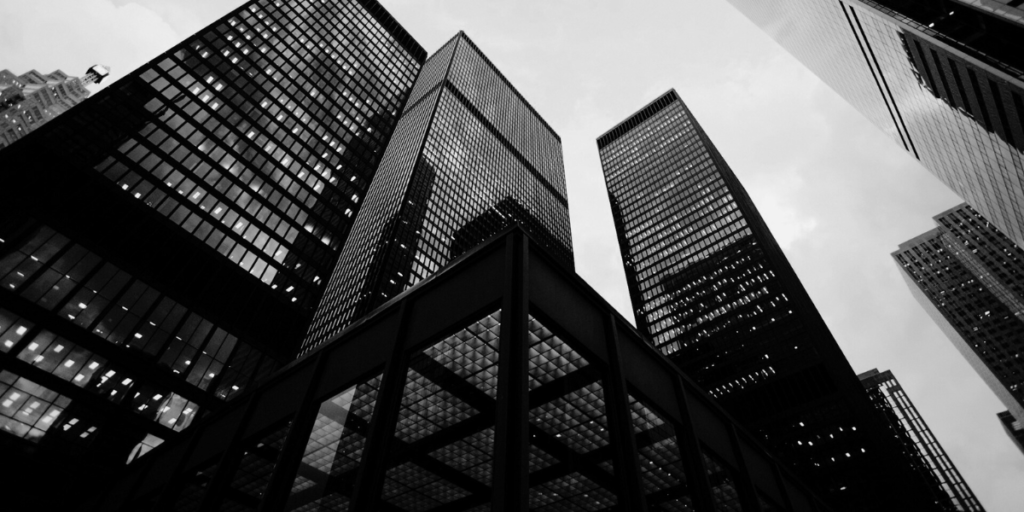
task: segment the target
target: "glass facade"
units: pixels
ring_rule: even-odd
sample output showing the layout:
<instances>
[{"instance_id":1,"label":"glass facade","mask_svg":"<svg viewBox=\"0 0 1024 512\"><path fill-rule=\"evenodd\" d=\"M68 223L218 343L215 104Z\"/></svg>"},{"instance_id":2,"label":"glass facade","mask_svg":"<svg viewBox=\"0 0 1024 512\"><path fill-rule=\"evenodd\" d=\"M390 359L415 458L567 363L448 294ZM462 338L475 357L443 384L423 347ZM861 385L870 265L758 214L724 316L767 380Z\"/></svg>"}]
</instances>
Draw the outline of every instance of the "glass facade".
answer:
<instances>
[{"instance_id":1,"label":"glass facade","mask_svg":"<svg viewBox=\"0 0 1024 512\"><path fill-rule=\"evenodd\" d=\"M12 455L11 463L25 468L10 485L27 489L14 507L46 509L52 493L30 491L47 485L39 475L56 466L73 488L88 488L104 475L175 437L293 359L427 54L377 2L366 0L254 0L247 3L0 152L0 187L5 193L5 215L0 222L0 366L4 376L1 448ZM261 476L248 458L231 467L237 492L258 495ZM275 442L270 431L259 431L251 442L268 446Z\"/></svg>"},{"instance_id":2,"label":"glass facade","mask_svg":"<svg viewBox=\"0 0 1024 512\"><path fill-rule=\"evenodd\" d=\"M598 139L598 143L638 329L647 334L655 347L681 367L747 427L761 434L771 448L841 509L878 508L920 505L922 493L899 456L900 447L883 429L855 375L740 183L676 93L671 90Z\"/></svg>"},{"instance_id":3,"label":"glass facade","mask_svg":"<svg viewBox=\"0 0 1024 512\"><path fill-rule=\"evenodd\" d=\"M938 228L906 242L893 254L912 293L956 347L1016 418L1024 418L1024 362L1020 358L1024 331L1024 251L970 206L964 204L935 216Z\"/></svg>"},{"instance_id":4,"label":"glass facade","mask_svg":"<svg viewBox=\"0 0 1024 512\"><path fill-rule=\"evenodd\" d=\"M549 255L517 228L473 250L430 282L414 287L335 340L323 344L241 400L189 430L191 437L166 443L118 477L95 510L150 510L169 503L168 510L236 510L551 511L642 510L720 512L779 510L806 512L830 510L741 430L704 393L654 350L597 294L563 267L560 255ZM570 303L552 297L575 297Z\"/></svg>"},{"instance_id":5,"label":"glass facade","mask_svg":"<svg viewBox=\"0 0 1024 512\"><path fill-rule=\"evenodd\" d=\"M729 0L735 7L757 24L863 114L899 142L954 191L1019 244L1024 246L1024 70L1024 61L1015 49L1024 38L1024 25L987 9L961 1L885 0L832 1L820 0Z\"/></svg>"},{"instance_id":6,"label":"glass facade","mask_svg":"<svg viewBox=\"0 0 1024 512\"><path fill-rule=\"evenodd\" d=\"M882 414L889 418L889 423L893 429L903 440L908 452L917 457L921 466L931 473L937 482L935 499L951 512L966 511L982 512L983 508L925 422L905 391L890 371L879 372L874 369L858 376L868 391L872 401Z\"/></svg>"},{"instance_id":7,"label":"glass facade","mask_svg":"<svg viewBox=\"0 0 1024 512\"><path fill-rule=\"evenodd\" d=\"M566 265L572 266L572 248L560 138L501 75L465 34L460 33L435 53L425 64L369 192L363 212L355 223L303 345L303 352L326 340L399 293L434 274L466 250L508 226L518 223L562 258Z\"/></svg>"}]
</instances>

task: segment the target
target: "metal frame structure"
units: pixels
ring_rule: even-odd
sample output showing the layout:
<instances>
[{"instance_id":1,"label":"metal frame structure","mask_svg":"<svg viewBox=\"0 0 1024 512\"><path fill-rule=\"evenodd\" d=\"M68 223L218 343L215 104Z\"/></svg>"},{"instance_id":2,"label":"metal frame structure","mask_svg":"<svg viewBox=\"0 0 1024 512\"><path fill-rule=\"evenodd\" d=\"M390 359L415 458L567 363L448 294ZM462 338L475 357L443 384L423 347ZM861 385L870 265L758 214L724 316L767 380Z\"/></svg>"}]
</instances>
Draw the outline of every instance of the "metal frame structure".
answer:
<instances>
[{"instance_id":1,"label":"metal frame structure","mask_svg":"<svg viewBox=\"0 0 1024 512\"><path fill-rule=\"evenodd\" d=\"M96 503L94 510L216 510L230 500L234 510L308 510L311 503L330 510L571 510L824 511L826 506L773 458L702 390L650 345L586 283L536 246L519 227L504 231L392 300L258 387L198 423L182 438L157 448L127 469ZM477 433L494 431L489 455L475 457L483 463L467 470L467 457L447 459L437 454ZM412 385L428 381L437 399L416 418L409 405L420 393ZM342 403L345 413L333 431L323 411ZM326 446L332 462L318 474L310 463ZM467 345L481 347L479 360L443 359L445 354L465 355ZM464 401L470 411L445 424L446 409ZM320 500L296 504L295 496L313 489ZM572 480L577 493L557 489L550 484ZM346 441L359 437L358 450L345 452ZM596 390L585 404L577 400L584 389ZM434 483L416 488L425 478Z\"/></svg>"}]
</instances>

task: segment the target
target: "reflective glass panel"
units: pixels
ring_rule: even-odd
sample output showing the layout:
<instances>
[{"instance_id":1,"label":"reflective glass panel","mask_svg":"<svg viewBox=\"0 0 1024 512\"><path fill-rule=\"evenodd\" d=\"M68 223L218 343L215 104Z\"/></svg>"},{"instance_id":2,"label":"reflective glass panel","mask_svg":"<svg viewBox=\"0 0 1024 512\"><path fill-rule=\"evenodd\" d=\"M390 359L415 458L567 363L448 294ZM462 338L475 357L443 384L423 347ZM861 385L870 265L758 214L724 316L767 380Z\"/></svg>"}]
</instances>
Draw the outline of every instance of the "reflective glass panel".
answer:
<instances>
[{"instance_id":1,"label":"reflective glass panel","mask_svg":"<svg viewBox=\"0 0 1024 512\"><path fill-rule=\"evenodd\" d=\"M675 426L658 413L630 395L628 397L644 492L649 510L681 512L690 512L694 510L687 478L681 457L680 447L677 441Z\"/></svg>"},{"instance_id":2,"label":"reflective glass panel","mask_svg":"<svg viewBox=\"0 0 1024 512\"><path fill-rule=\"evenodd\" d=\"M365 382L349 387L321 404L285 509L291 511L347 511L363 450L366 436L376 402L382 375L378 374Z\"/></svg>"},{"instance_id":3,"label":"reflective glass panel","mask_svg":"<svg viewBox=\"0 0 1024 512\"><path fill-rule=\"evenodd\" d=\"M529 404L529 431L531 444L529 462L530 477L529 506L534 511L555 511L604 510L616 504L616 487L609 443L601 373L579 353L534 317L529 316L529 354L528 377L530 389Z\"/></svg>"},{"instance_id":4,"label":"reflective glass panel","mask_svg":"<svg viewBox=\"0 0 1024 512\"><path fill-rule=\"evenodd\" d=\"M381 500L401 510L420 511L447 505L454 510L490 510L495 402L497 388L500 312L495 312L480 319L439 342L411 356L388 469Z\"/></svg>"}]
</instances>

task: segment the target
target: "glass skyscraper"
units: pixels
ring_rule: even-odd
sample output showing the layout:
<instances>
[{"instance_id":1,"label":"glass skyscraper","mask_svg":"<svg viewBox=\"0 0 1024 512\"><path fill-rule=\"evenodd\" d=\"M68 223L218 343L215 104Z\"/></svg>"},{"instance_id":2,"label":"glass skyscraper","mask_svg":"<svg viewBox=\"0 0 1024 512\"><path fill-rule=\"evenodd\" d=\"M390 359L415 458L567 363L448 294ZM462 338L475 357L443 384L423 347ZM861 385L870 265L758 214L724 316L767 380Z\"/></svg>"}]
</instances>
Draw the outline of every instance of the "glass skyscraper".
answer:
<instances>
[{"instance_id":1,"label":"glass skyscraper","mask_svg":"<svg viewBox=\"0 0 1024 512\"><path fill-rule=\"evenodd\" d=\"M976 0L729 0L735 7L765 31L858 110L920 160L923 165L1019 245L1024 245L1024 60L1019 49L1024 36L1023 11L1013 3Z\"/></svg>"},{"instance_id":2,"label":"glass skyscraper","mask_svg":"<svg viewBox=\"0 0 1024 512\"><path fill-rule=\"evenodd\" d=\"M674 90L669 91L597 139L638 330L647 334L654 345L710 393L744 425L761 436L768 446L839 510L930 510L929 476L912 470L898 443L877 415L861 384L742 186Z\"/></svg>"},{"instance_id":3,"label":"glass skyscraper","mask_svg":"<svg viewBox=\"0 0 1024 512\"><path fill-rule=\"evenodd\" d=\"M167 443L109 481L90 510L135 512L155 510L328 511L577 512L581 511L780 512L827 512L832 510L699 387L649 345L635 329L554 254L516 225L470 250L443 271L407 290L337 337L322 344L221 413L204 420L183 438Z\"/></svg>"},{"instance_id":4,"label":"glass skyscraper","mask_svg":"<svg viewBox=\"0 0 1024 512\"><path fill-rule=\"evenodd\" d=\"M342 252L303 346L304 352L342 331L347 326L421 280L426 279L476 243L512 224L521 225L572 269L573 257L560 138L464 33L459 33L428 59L413 88L409 100L349 238Z\"/></svg>"},{"instance_id":5,"label":"glass skyscraper","mask_svg":"<svg viewBox=\"0 0 1024 512\"><path fill-rule=\"evenodd\" d=\"M5 483L25 489L26 506L45 508L46 493L32 494L44 473L83 486L168 439L292 360L427 54L377 2L358 0L255 0L239 8L0 152L0 185L5 199L0 234L0 442L19 478Z\"/></svg>"},{"instance_id":6,"label":"glass skyscraper","mask_svg":"<svg viewBox=\"0 0 1024 512\"><path fill-rule=\"evenodd\" d=\"M887 419L893 431L903 442L909 452L917 457L919 466L928 470L941 485L934 487L936 501L942 503L946 510L953 512L982 512L984 509L955 466L891 371L880 371L873 369L858 376L876 407Z\"/></svg>"},{"instance_id":7,"label":"glass skyscraper","mask_svg":"<svg viewBox=\"0 0 1024 512\"><path fill-rule=\"evenodd\" d=\"M939 227L903 243L893 255L911 292L960 352L998 397L1017 421L1024 421L1024 337L1024 251L973 208L962 204L936 216L935 220Z\"/></svg>"}]
</instances>

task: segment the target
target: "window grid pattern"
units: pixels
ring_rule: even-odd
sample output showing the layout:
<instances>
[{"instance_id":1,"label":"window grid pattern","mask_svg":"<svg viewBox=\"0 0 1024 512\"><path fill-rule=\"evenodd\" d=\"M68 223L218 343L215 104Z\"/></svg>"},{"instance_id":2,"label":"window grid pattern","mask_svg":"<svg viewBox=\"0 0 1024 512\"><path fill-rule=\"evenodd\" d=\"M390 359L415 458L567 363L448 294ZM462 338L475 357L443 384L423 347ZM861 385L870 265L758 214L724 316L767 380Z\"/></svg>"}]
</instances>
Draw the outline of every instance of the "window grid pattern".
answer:
<instances>
[{"instance_id":1,"label":"window grid pattern","mask_svg":"<svg viewBox=\"0 0 1024 512\"><path fill-rule=\"evenodd\" d=\"M71 404L71 399L34 382L7 371L0 370L0 431L37 443L58 419L63 411ZM82 438L88 437L95 431L94 427L81 434Z\"/></svg>"},{"instance_id":2,"label":"window grid pattern","mask_svg":"<svg viewBox=\"0 0 1024 512\"><path fill-rule=\"evenodd\" d=\"M1024 363L1019 356L1024 348L1024 276L1024 252L975 210L964 204L934 218L940 227L903 244L893 255L913 289L919 290L926 308L930 306L944 319L944 330L953 343L974 356L967 359L1008 408L1024 415Z\"/></svg>"},{"instance_id":3,"label":"window grid pattern","mask_svg":"<svg viewBox=\"0 0 1024 512\"><path fill-rule=\"evenodd\" d=\"M874 0L855 2L823 2L815 0L730 1L856 108L918 158L931 172L1019 244L1024 244L1024 114L1024 86L1021 82L1022 59L1012 50L1024 31L1018 22L1011 22L957 2L930 2Z\"/></svg>"},{"instance_id":4,"label":"window grid pattern","mask_svg":"<svg viewBox=\"0 0 1024 512\"><path fill-rule=\"evenodd\" d=\"M677 439L675 426L629 393L628 398L634 435L637 448L643 488L648 506L652 510L680 512L693 512L694 508Z\"/></svg>"},{"instance_id":5,"label":"window grid pattern","mask_svg":"<svg viewBox=\"0 0 1024 512\"><path fill-rule=\"evenodd\" d=\"M735 481L734 470L705 448L705 453L702 454L707 472L712 488L712 499L716 512L741 512L742 510L739 500L739 496Z\"/></svg>"},{"instance_id":6,"label":"window grid pattern","mask_svg":"<svg viewBox=\"0 0 1024 512\"><path fill-rule=\"evenodd\" d=\"M875 371L873 375L862 375L861 380L875 405L890 421L891 426L903 440L910 453L917 457L925 471L929 473L936 482L935 488L942 490L935 498L949 510L979 512L984 510L981 505L927 425L905 391L890 371L879 373Z\"/></svg>"},{"instance_id":7,"label":"window grid pattern","mask_svg":"<svg viewBox=\"0 0 1024 512\"><path fill-rule=\"evenodd\" d=\"M620 343L644 344L621 319L613 319L599 339L580 338L596 334L589 326L576 323L572 331L556 320L566 312L551 312L532 304L519 327L510 329L500 311L466 322L464 312L478 305L471 299L429 316L416 314L392 316L397 311L422 311L421 305L436 305L438 290L452 290L440 300L463 300L461 289L446 287L453 274L437 276L439 287L416 288L342 338L317 350L321 359L305 358L294 363L292 376L310 376L298 408L278 412L277 422L310 414L310 426L295 435L309 436L305 451L282 457L290 474L272 481L262 509L286 499L286 510L351 510L349 500L371 509L488 511L497 494L521 493L531 511L615 510L630 490L620 481L625 477L646 478L649 510L691 510L684 497L687 492L711 493L710 480L728 501L729 478L697 478L691 473L679 473L681 455L675 443L676 422L686 421L699 440L736 441L731 429L709 431L699 427L709 420L728 426L733 419L711 401L696 408L687 396L698 388L671 366L649 359L623 360L622 413L633 415L618 434L635 437L628 454L614 443L623 437L601 432L620 425L605 423L604 392L617 381L607 378L607 363L598 344L618 339ZM773 500L816 501L787 471L774 471L779 465L753 443L740 458L725 454L730 463L746 462L755 479L779 479L783 485L769 494ZM249 437L254 421L266 422L266 410L247 421L243 404L235 402L225 414L213 415L199 432L231 436L231 447ZM204 440L183 445L190 465L181 469L187 476L204 461L225 460L221 472L232 467L233 460L224 458L222 446ZM521 436L513 436L514 446L494 447L504 425L494 423L500 407L523 408L527 414L518 417ZM501 349L500 331L522 336L522 362L493 358ZM136 486L129 496L117 497L125 510L167 494L158 486ZM432 416L445 424L420 438L404 430L403 418ZM353 450L347 430L360 423L369 427L372 416L379 426L390 425ZM498 467L510 468L529 457L529 475L510 488L508 480L494 480ZM337 367L351 343L385 343L388 348L365 358L349 359ZM511 378L525 393L493 394L499 378ZM270 382L263 396L278 396L300 378ZM160 467L179 451L157 450L145 466ZM338 378L358 383L325 400L325 387L335 386ZM620 456L653 462L660 467L646 472L639 464L617 465ZM649 399L639 389L680 380ZM204 469L202 481L226 483L230 475L214 475ZM467 260L452 269L481 268L491 262ZM429 392L445 390L451 398L440 403L428 399ZM524 373L492 377L494 365ZM381 379L381 365L391 364L394 378ZM181 476L164 474L163 480L176 486ZM503 241L517 245L521 234L511 233ZM612 314L611 306L593 299L603 313ZM206 498L220 499L221 488L213 487ZM562 407L544 407L559 398L569 403ZM357 477L363 486L353 489Z\"/></svg>"},{"instance_id":8,"label":"window grid pattern","mask_svg":"<svg viewBox=\"0 0 1024 512\"><path fill-rule=\"evenodd\" d=\"M286 510L295 511L320 510L325 508L342 512L348 510L350 496L337 490L347 488L354 484L356 471L361 460L366 437L376 402L382 376L378 375L364 382L350 387L322 403L305 449L300 468L293 483Z\"/></svg>"},{"instance_id":9,"label":"window grid pattern","mask_svg":"<svg viewBox=\"0 0 1024 512\"><path fill-rule=\"evenodd\" d=\"M254 2L139 73L139 85L152 95L145 108L156 117L95 167L131 195L149 205L302 308L313 308L367 189L420 63L355 0L326 2L263 0Z\"/></svg>"},{"instance_id":10,"label":"window grid pattern","mask_svg":"<svg viewBox=\"0 0 1024 512\"><path fill-rule=\"evenodd\" d=\"M488 501L491 483L494 440L493 414L497 392L497 371L501 315L498 311L486 316L438 342L411 356L393 441L393 452L398 461L386 471L382 500L402 510L413 511L428 510L460 499L469 499L468 504ZM434 447L425 453L422 447Z\"/></svg>"},{"instance_id":11,"label":"window grid pattern","mask_svg":"<svg viewBox=\"0 0 1024 512\"><path fill-rule=\"evenodd\" d=\"M656 112L645 109L601 137L599 147L638 327L649 335L653 343L742 422L759 433L776 454L820 489L830 490L839 504L851 501L849 489L865 489L862 499L870 500L869 489L886 485L864 468L883 464L908 479L918 481L890 440L863 428L866 422L878 422L865 395L860 394L842 353L738 180L675 92L671 91L651 103Z\"/></svg>"},{"instance_id":12,"label":"window grid pattern","mask_svg":"<svg viewBox=\"0 0 1024 512\"><path fill-rule=\"evenodd\" d=\"M617 493L610 451L604 450L610 444L603 389L599 376L593 373L595 369L580 353L556 335L534 316L530 314L528 321L529 358L527 372L530 387L529 416L531 447L529 461L530 478L529 501L531 509L549 511L574 510L605 510L617 504ZM553 397L548 394L557 389Z\"/></svg>"},{"instance_id":13,"label":"window grid pattern","mask_svg":"<svg viewBox=\"0 0 1024 512\"><path fill-rule=\"evenodd\" d=\"M228 491L221 506L221 510L242 511L256 511L264 494L284 444L286 436L291 426L290 421L273 429L268 433L246 443L241 459L231 478Z\"/></svg>"},{"instance_id":14,"label":"window grid pattern","mask_svg":"<svg viewBox=\"0 0 1024 512\"><path fill-rule=\"evenodd\" d=\"M55 313L62 319L127 351L143 354L186 383L201 390L207 390L216 382L215 397L229 399L246 386L252 373L235 371L218 379L225 367L237 367L245 356L259 353L224 330L165 295L46 226L40 226L0 259L0 287ZM3 347L8 350L29 330L27 325L18 324L4 339ZM54 360L40 353L31 356L47 366ZM71 343L89 359L97 357ZM76 359L75 368L86 360Z\"/></svg>"},{"instance_id":15,"label":"window grid pattern","mask_svg":"<svg viewBox=\"0 0 1024 512\"><path fill-rule=\"evenodd\" d=\"M763 347L760 356L737 367L734 359L727 368L722 363L751 343L758 343L762 331L792 315L792 306L727 182L719 159L714 158L713 148L702 139L697 125L681 101L669 101L660 111L600 149L610 196L620 223L623 256L634 291L634 308L638 320L663 354L686 358L691 368L713 396L720 397L776 376L775 362L789 358L793 348ZM707 346L729 338L733 347L712 351Z\"/></svg>"},{"instance_id":16,"label":"window grid pattern","mask_svg":"<svg viewBox=\"0 0 1024 512\"><path fill-rule=\"evenodd\" d=\"M572 262L571 238L559 140L463 34L459 35L429 59L414 88L414 100L402 119L384 157L372 191L367 195L366 212L356 222L302 348L305 353L396 295L437 272L455 258L503 228L518 223L570 266Z\"/></svg>"}]
</instances>

